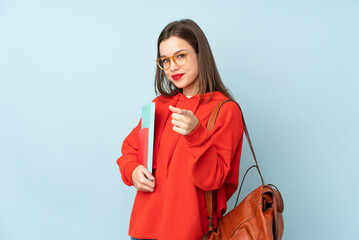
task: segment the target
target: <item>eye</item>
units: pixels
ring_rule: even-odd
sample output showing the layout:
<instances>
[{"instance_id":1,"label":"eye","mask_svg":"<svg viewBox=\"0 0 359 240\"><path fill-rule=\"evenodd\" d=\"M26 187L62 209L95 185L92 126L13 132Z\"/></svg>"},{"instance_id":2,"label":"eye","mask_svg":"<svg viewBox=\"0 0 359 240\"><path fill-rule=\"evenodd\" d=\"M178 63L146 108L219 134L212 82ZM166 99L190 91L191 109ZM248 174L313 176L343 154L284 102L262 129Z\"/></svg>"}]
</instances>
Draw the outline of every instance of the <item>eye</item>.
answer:
<instances>
[{"instance_id":1,"label":"eye","mask_svg":"<svg viewBox=\"0 0 359 240\"><path fill-rule=\"evenodd\" d=\"M162 63L168 63L169 62L168 58L163 58L165 59L161 59Z\"/></svg>"},{"instance_id":2,"label":"eye","mask_svg":"<svg viewBox=\"0 0 359 240\"><path fill-rule=\"evenodd\" d=\"M181 53L179 54L178 54L176 58L179 59L183 58L187 55L185 53Z\"/></svg>"}]
</instances>

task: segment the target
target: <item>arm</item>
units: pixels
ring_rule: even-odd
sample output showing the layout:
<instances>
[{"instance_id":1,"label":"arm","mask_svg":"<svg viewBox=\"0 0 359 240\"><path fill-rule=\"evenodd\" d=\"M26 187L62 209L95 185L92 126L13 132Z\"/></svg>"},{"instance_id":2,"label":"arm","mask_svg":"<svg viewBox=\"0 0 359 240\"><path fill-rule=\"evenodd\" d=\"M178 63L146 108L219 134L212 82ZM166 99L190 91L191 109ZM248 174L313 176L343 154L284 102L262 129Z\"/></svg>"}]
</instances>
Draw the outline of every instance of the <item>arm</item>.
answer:
<instances>
[{"instance_id":1,"label":"arm","mask_svg":"<svg viewBox=\"0 0 359 240\"><path fill-rule=\"evenodd\" d=\"M126 138L123 143L121 153L122 151L122 155L121 157L117 159L117 163L120 169L121 175L123 181L126 185L131 186L133 185L132 177L132 173L134 169L140 165L141 164L137 161L138 143L138 133L141 127L141 120L139 123L131 132Z\"/></svg>"},{"instance_id":2,"label":"arm","mask_svg":"<svg viewBox=\"0 0 359 240\"><path fill-rule=\"evenodd\" d=\"M137 190L148 192L154 192L155 183L153 175L142 165L138 161L138 134L141 127L141 120L139 123L126 138L123 143L122 148L122 156L116 161L119 166L122 178L124 183L130 186L134 185Z\"/></svg>"},{"instance_id":3,"label":"arm","mask_svg":"<svg viewBox=\"0 0 359 240\"><path fill-rule=\"evenodd\" d=\"M223 105L219 113L214 127L212 132L208 131L206 127L200 122L194 130L189 134L185 136L187 148L191 155L190 164L190 169L193 183L198 187L205 191L208 191L220 188L225 182L237 184L238 179L240 150L238 155L236 154L238 149L241 145L243 134L243 126L241 113L236 103L232 102L228 102ZM232 179L226 179L230 175Z\"/></svg>"}]
</instances>

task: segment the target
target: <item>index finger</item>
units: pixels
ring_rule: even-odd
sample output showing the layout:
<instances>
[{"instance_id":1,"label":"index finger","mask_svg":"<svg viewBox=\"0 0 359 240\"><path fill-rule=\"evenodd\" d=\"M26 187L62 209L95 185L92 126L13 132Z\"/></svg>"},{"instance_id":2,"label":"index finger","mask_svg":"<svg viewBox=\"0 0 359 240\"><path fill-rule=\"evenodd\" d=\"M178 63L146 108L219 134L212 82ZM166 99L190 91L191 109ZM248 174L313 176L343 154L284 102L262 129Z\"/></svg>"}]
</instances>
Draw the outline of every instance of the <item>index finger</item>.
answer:
<instances>
[{"instance_id":1,"label":"index finger","mask_svg":"<svg viewBox=\"0 0 359 240\"><path fill-rule=\"evenodd\" d=\"M175 107L174 107L170 105L169 108L173 113L182 114L182 112L185 111L179 108Z\"/></svg>"}]
</instances>

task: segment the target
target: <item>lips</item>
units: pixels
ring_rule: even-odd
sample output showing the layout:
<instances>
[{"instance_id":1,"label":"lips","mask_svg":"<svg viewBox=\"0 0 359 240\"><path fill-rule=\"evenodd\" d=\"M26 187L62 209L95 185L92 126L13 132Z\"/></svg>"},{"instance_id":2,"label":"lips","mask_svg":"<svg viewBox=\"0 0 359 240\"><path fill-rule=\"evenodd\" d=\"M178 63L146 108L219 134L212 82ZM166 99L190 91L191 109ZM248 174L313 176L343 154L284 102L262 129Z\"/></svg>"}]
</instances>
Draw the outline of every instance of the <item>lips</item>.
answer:
<instances>
[{"instance_id":1,"label":"lips","mask_svg":"<svg viewBox=\"0 0 359 240\"><path fill-rule=\"evenodd\" d=\"M172 75L172 77L174 80L178 80L185 74L183 73L179 74Z\"/></svg>"}]
</instances>

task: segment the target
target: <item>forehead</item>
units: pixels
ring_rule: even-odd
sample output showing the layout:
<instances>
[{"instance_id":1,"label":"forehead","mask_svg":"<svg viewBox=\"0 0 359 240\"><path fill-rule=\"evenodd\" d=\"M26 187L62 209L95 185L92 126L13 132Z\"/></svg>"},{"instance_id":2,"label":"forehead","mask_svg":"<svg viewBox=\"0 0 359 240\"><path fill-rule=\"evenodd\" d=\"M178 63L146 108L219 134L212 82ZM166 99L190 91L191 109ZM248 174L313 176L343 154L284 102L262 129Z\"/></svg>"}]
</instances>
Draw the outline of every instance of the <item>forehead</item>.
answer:
<instances>
[{"instance_id":1,"label":"forehead","mask_svg":"<svg viewBox=\"0 0 359 240\"><path fill-rule=\"evenodd\" d=\"M194 50L190 44L187 41L175 36L173 36L161 42L159 48L161 57L162 56L171 56L180 50L181 50L187 51Z\"/></svg>"}]
</instances>

